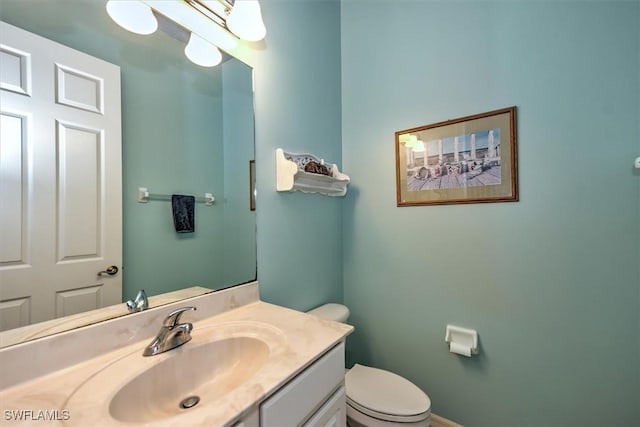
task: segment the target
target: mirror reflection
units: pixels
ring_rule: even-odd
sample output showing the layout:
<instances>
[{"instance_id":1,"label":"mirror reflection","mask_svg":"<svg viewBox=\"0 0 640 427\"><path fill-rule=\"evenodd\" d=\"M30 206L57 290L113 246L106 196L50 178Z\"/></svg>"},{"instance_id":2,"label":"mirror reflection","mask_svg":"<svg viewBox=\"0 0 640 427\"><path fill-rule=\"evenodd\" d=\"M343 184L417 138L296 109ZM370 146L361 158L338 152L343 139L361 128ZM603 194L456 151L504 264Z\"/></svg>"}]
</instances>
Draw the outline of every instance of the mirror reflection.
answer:
<instances>
[{"instance_id":1,"label":"mirror reflection","mask_svg":"<svg viewBox=\"0 0 640 427\"><path fill-rule=\"evenodd\" d=\"M74 285L75 295L85 295L97 307L104 306L96 292L83 294L83 290L117 277L122 281L118 306L80 315L71 303L60 312L61 297L54 292L50 295L53 317L73 315L91 323L128 312L123 302L134 298L140 289L146 290L152 307L177 299L256 280L255 212L250 209L249 163L254 156L252 69L226 53L222 64L211 68L197 67L183 55L184 41L163 31L146 36L134 35L119 28L106 14L103 1L65 1L47 2L16 0L3 0L0 20L74 49L119 66L121 79L122 221L122 260L115 275L96 273L116 264L97 256L100 266L83 285ZM39 316L44 310L29 306L30 295L22 294L14 271L30 269L30 264L9 259L0 259L0 331L48 320ZM201 198L211 192L215 199L214 204L194 203L193 233L177 233L170 195L191 195ZM165 197L151 197L144 203L137 201L140 186ZM3 221L10 216L12 207L3 202ZM0 336L0 345L11 344L3 332ZM36 237L35 230L28 230L29 239ZM47 329L56 333L60 328L48 325ZM52 282L51 278L45 276L41 281ZM67 276L55 280L66 283ZM104 235L105 239L121 237ZM3 107L6 94L2 90Z\"/></svg>"}]
</instances>

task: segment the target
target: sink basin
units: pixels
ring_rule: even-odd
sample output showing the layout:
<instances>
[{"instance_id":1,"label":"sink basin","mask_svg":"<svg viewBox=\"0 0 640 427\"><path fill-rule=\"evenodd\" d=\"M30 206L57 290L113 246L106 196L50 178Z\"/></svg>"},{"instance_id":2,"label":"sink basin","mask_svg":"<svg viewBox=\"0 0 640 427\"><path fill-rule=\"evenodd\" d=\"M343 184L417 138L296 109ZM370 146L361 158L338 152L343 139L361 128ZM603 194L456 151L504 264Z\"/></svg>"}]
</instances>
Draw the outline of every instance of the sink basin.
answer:
<instances>
[{"instance_id":1,"label":"sink basin","mask_svg":"<svg viewBox=\"0 0 640 427\"><path fill-rule=\"evenodd\" d=\"M269 367L277 366L288 349L286 336L279 329L261 322L245 321L236 321L209 325L194 325L192 340L181 346L163 353L149 357L142 357L143 342L121 350L118 356L105 356L103 363L95 362L99 368L88 376L71 394L63 406L73 414L73 420L82 420L81 425L107 426L111 425L138 424L164 426L179 426L196 424L193 420L206 420L209 412L233 410L240 398L258 397L264 393L261 383L272 374Z\"/></svg>"},{"instance_id":2,"label":"sink basin","mask_svg":"<svg viewBox=\"0 0 640 427\"><path fill-rule=\"evenodd\" d=\"M269 355L269 346L262 340L251 337L234 337L184 348L188 354L184 357L170 357L152 366L135 377L121 388L112 399L109 408L111 416L120 421L133 423L155 421L168 417L172 417L193 409L228 393L244 382L263 366ZM191 408L181 408L181 402L196 395L198 403L192 406L195 399L186 404Z\"/></svg>"}]
</instances>

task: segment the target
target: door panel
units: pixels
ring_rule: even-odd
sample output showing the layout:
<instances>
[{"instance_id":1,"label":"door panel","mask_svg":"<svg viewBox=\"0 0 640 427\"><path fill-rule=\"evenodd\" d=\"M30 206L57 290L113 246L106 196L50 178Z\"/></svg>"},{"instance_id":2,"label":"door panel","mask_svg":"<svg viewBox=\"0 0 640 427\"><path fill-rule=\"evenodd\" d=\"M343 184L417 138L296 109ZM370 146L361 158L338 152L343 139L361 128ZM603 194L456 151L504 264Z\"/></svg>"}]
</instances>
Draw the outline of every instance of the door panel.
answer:
<instances>
[{"instance_id":1,"label":"door panel","mask_svg":"<svg viewBox=\"0 0 640 427\"><path fill-rule=\"evenodd\" d=\"M99 113L103 113L104 85L103 79L60 64L55 64L56 69L57 83L56 91L57 101L60 104L93 112Z\"/></svg>"},{"instance_id":2,"label":"door panel","mask_svg":"<svg viewBox=\"0 0 640 427\"><path fill-rule=\"evenodd\" d=\"M19 298L11 300L0 301L0 320L6 327L6 329L11 329L29 324L31 316L31 306L29 297Z\"/></svg>"},{"instance_id":3,"label":"door panel","mask_svg":"<svg viewBox=\"0 0 640 427\"><path fill-rule=\"evenodd\" d=\"M102 256L102 249L100 243L102 239L102 216L100 211L101 201L102 173L103 167L101 158L102 146L102 130L86 128L66 123L58 122L57 167L58 182L57 189L58 219L58 261L65 261L82 258L93 258Z\"/></svg>"},{"instance_id":4,"label":"door panel","mask_svg":"<svg viewBox=\"0 0 640 427\"><path fill-rule=\"evenodd\" d=\"M22 264L26 263L27 241L25 233L27 224L27 213L23 207L23 196L27 194L28 184L25 163L27 144L27 123L28 117L6 111L0 113L0 203L2 214L2 220L0 224L0 266Z\"/></svg>"},{"instance_id":5,"label":"door panel","mask_svg":"<svg viewBox=\"0 0 640 427\"><path fill-rule=\"evenodd\" d=\"M0 89L14 92L26 95L31 95L31 67L30 54L10 47L2 43L0 46Z\"/></svg>"},{"instance_id":6,"label":"door panel","mask_svg":"<svg viewBox=\"0 0 640 427\"><path fill-rule=\"evenodd\" d=\"M56 317L60 317L80 313L101 306L102 302L102 286L90 286L85 288L60 291L56 293Z\"/></svg>"}]
</instances>

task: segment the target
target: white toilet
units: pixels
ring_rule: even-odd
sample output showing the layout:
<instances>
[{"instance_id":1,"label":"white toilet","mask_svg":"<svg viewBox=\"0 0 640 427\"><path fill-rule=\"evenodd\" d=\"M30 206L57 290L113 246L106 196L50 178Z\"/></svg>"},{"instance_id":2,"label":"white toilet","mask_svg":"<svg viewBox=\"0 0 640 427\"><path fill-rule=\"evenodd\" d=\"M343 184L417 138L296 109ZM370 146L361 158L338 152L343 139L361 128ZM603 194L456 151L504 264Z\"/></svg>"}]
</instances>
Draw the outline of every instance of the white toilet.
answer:
<instances>
[{"instance_id":1,"label":"white toilet","mask_svg":"<svg viewBox=\"0 0 640 427\"><path fill-rule=\"evenodd\" d=\"M396 374L383 370L356 364L345 375L345 386L347 398L347 419L349 427L430 427L431 402L428 396L410 381ZM331 303L323 305L312 310L307 313L326 319L345 323L348 318L349 310L345 305Z\"/></svg>"}]
</instances>

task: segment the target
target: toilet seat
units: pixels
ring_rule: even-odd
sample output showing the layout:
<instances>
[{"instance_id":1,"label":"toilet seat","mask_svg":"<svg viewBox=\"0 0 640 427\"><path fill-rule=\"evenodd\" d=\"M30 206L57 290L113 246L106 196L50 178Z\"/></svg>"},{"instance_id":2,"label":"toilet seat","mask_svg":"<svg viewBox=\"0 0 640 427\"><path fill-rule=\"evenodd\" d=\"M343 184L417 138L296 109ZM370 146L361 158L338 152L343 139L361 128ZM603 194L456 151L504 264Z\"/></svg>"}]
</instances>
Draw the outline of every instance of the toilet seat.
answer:
<instances>
[{"instance_id":1,"label":"toilet seat","mask_svg":"<svg viewBox=\"0 0 640 427\"><path fill-rule=\"evenodd\" d=\"M422 421L430 416L431 401L423 391L405 378L391 372L356 364L347 373L345 377L345 387L347 395L347 403L356 410L371 417L390 422L406 423Z\"/></svg>"}]
</instances>

